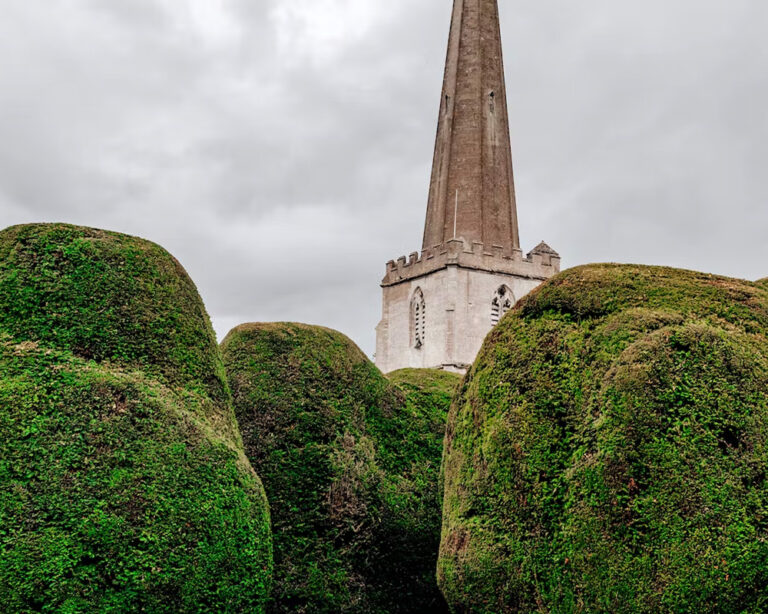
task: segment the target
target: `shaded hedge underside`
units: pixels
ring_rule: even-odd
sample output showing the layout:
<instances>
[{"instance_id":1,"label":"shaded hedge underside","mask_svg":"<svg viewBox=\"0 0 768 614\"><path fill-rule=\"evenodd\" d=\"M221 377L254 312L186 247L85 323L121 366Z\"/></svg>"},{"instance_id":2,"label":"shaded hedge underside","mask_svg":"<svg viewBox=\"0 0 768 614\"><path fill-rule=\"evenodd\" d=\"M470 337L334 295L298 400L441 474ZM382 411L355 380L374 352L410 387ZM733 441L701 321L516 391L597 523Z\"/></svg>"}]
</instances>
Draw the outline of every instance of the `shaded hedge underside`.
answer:
<instances>
[{"instance_id":1,"label":"shaded hedge underside","mask_svg":"<svg viewBox=\"0 0 768 614\"><path fill-rule=\"evenodd\" d=\"M440 373L401 374L411 382L402 389L389 382L348 338L328 329L292 324L238 326L221 344L247 453L263 480L272 506L276 568L272 612L349 613L445 612L434 578L440 523L437 483L446 413L457 379Z\"/></svg>"}]
</instances>

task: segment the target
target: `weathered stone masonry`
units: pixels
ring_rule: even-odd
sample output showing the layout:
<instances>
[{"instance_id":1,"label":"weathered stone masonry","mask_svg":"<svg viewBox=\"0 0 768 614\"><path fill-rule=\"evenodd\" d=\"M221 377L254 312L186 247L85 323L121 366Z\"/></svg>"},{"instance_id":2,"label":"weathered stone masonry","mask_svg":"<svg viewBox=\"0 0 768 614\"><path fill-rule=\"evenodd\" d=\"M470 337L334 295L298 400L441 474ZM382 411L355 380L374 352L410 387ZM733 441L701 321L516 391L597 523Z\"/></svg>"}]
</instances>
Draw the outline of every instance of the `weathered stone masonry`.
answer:
<instances>
[{"instance_id":1,"label":"weathered stone masonry","mask_svg":"<svg viewBox=\"0 0 768 614\"><path fill-rule=\"evenodd\" d=\"M422 251L388 263L383 282L383 317L377 328L376 364L385 372L405 367L441 368L462 371L473 362L484 338L507 307L560 270L560 256L543 242L524 257L520 248L497 0L455 0L446 63Z\"/></svg>"}]
</instances>

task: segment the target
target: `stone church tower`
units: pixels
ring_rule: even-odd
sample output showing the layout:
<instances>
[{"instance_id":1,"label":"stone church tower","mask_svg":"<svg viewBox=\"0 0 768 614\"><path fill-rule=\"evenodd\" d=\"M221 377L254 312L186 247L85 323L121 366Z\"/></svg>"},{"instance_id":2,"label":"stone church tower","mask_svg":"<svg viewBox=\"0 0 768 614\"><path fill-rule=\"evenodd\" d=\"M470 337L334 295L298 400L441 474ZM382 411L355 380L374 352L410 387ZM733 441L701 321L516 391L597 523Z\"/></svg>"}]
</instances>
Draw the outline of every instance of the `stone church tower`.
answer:
<instances>
[{"instance_id":1,"label":"stone church tower","mask_svg":"<svg viewBox=\"0 0 768 614\"><path fill-rule=\"evenodd\" d=\"M383 282L383 317L377 328L376 363L384 373L404 367L439 368L463 372L473 362L486 335L514 303L560 269L560 256L543 242L524 257L520 248L497 0L454 0L453 11L422 250L389 262Z\"/></svg>"}]
</instances>

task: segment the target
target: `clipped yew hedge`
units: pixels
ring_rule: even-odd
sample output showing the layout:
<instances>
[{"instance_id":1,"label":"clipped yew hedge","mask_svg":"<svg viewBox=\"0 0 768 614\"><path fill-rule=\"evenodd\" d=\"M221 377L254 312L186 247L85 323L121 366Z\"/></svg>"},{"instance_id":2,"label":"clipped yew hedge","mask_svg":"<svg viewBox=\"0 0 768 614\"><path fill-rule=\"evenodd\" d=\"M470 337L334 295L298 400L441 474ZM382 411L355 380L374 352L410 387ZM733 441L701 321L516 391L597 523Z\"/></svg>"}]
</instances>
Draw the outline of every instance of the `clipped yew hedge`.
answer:
<instances>
[{"instance_id":1,"label":"clipped yew hedge","mask_svg":"<svg viewBox=\"0 0 768 614\"><path fill-rule=\"evenodd\" d=\"M196 289L178 262L160 247L141 239L93 229L58 224L18 226L0 232L0 597L3 612L122 612L263 612L271 580L272 559L269 511L261 483L244 455L218 348L210 323Z\"/></svg>"},{"instance_id":2,"label":"clipped yew hedge","mask_svg":"<svg viewBox=\"0 0 768 614\"><path fill-rule=\"evenodd\" d=\"M438 580L453 612L487 614L522 612L655 613L660 612L755 613L768 611L768 289L765 285L676 269L638 266L594 265L565 271L520 302L488 337L452 408L446 437L444 518Z\"/></svg>"},{"instance_id":3,"label":"clipped yew hedge","mask_svg":"<svg viewBox=\"0 0 768 614\"><path fill-rule=\"evenodd\" d=\"M447 611L436 585L435 572L441 522L438 483L446 415L458 377L438 371L401 371L388 380L346 336L328 329L298 324L250 324L236 327L223 342L222 349L248 457L263 479L272 509L275 551L275 583L270 612L299 614L353 614L441 613Z\"/></svg>"}]
</instances>

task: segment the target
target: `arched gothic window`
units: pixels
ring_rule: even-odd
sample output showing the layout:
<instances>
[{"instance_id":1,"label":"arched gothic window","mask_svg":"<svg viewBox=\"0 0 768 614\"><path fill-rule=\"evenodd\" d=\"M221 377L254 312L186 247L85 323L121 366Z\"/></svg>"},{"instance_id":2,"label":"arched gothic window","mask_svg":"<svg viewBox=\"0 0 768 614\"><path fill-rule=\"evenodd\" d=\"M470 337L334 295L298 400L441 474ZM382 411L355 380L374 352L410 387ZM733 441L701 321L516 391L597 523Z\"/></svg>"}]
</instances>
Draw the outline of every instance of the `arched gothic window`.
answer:
<instances>
[{"instance_id":1,"label":"arched gothic window","mask_svg":"<svg viewBox=\"0 0 768 614\"><path fill-rule=\"evenodd\" d=\"M419 349L423 347L425 340L426 316L426 308L423 293L421 289L417 288L413 295L411 302L411 337L412 347Z\"/></svg>"},{"instance_id":2,"label":"arched gothic window","mask_svg":"<svg viewBox=\"0 0 768 614\"><path fill-rule=\"evenodd\" d=\"M510 309L511 309L515 302L513 293L508 287L504 285L497 290L492 300L491 309L491 322L492 326L496 326L505 313Z\"/></svg>"}]
</instances>

